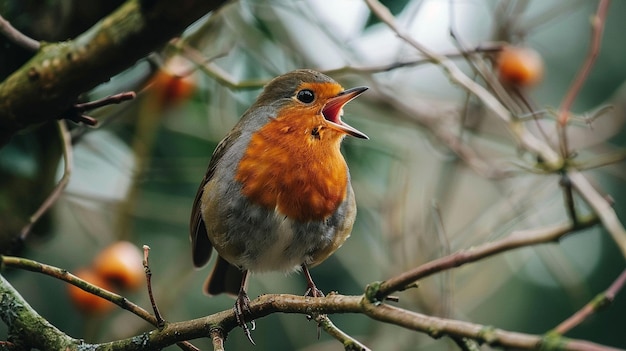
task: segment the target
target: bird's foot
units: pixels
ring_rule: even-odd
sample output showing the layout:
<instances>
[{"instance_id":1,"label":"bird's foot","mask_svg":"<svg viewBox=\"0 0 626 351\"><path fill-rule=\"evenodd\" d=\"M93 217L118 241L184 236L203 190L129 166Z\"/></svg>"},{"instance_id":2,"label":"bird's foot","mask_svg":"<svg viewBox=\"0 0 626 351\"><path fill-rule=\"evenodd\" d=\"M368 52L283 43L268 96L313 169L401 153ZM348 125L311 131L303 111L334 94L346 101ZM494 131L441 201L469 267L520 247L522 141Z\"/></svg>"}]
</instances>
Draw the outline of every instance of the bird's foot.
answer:
<instances>
[{"instance_id":1,"label":"bird's foot","mask_svg":"<svg viewBox=\"0 0 626 351\"><path fill-rule=\"evenodd\" d=\"M304 263L302 266L303 272L307 281L307 289L304 296L314 297L325 297L324 293L319 289L316 286L314 282L306 265ZM306 315L308 320L317 319L317 317L321 316L318 312L310 315ZM321 325L318 320L317 331L317 336L319 340L321 333Z\"/></svg>"},{"instance_id":2,"label":"bird's foot","mask_svg":"<svg viewBox=\"0 0 626 351\"><path fill-rule=\"evenodd\" d=\"M309 284L305 293L304 296L315 297L323 297L325 296L322 291L318 289L315 285L316 284ZM317 338L319 339L321 335L321 326L318 321L317 330ZM307 315L307 319L309 320L316 319L319 314L315 313L316 314Z\"/></svg>"},{"instance_id":3,"label":"bird's foot","mask_svg":"<svg viewBox=\"0 0 626 351\"><path fill-rule=\"evenodd\" d=\"M254 345L256 345L254 341L251 336L251 331L255 330L255 321L251 319L250 323L251 327L249 328L246 322L245 318L245 314L250 314L251 312L249 305L250 300L246 292L242 289L239 293L236 300L233 310L236 318L237 323L243 330L246 336L250 342Z\"/></svg>"},{"instance_id":4,"label":"bird's foot","mask_svg":"<svg viewBox=\"0 0 626 351\"><path fill-rule=\"evenodd\" d=\"M306 264L302 264L302 270L305 276L305 278L307 282L307 289L304 295L304 296L315 297L323 297L325 296L322 291L317 288L311 276Z\"/></svg>"},{"instance_id":5,"label":"bird's foot","mask_svg":"<svg viewBox=\"0 0 626 351\"><path fill-rule=\"evenodd\" d=\"M307 290L305 292L304 296L315 297L323 297L325 296L323 292L316 287L315 284L313 284L307 286Z\"/></svg>"}]
</instances>

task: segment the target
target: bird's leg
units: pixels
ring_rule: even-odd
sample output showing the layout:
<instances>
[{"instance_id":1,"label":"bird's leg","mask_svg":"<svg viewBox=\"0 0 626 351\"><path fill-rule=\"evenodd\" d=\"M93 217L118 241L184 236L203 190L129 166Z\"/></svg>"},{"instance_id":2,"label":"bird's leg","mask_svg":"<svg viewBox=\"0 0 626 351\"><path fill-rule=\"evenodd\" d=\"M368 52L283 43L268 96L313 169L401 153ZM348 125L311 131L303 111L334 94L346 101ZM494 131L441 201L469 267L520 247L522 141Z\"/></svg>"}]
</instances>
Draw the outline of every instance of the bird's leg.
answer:
<instances>
[{"instance_id":1,"label":"bird's leg","mask_svg":"<svg viewBox=\"0 0 626 351\"><path fill-rule=\"evenodd\" d=\"M317 288L305 263L301 265L304 274L307 281L307 289L305 293L305 296L316 297L323 297L325 296L322 291Z\"/></svg>"},{"instance_id":2,"label":"bird's leg","mask_svg":"<svg viewBox=\"0 0 626 351\"><path fill-rule=\"evenodd\" d=\"M317 288L305 263L301 265L304 274L307 281L307 289L304 296L317 297L323 297L325 296L322 291ZM317 329L317 338L320 339L321 330L321 326L318 322ZM306 318L310 320L314 318L319 314L309 315Z\"/></svg>"},{"instance_id":3,"label":"bird's leg","mask_svg":"<svg viewBox=\"0 0 626 351\"><path fill-rule=\"evenodd\" d=\"M238 324L243 330L246 336L251 343L255 346L255 343L251 336L251 330L255 330L255 324L254 320L250 320L251 328L248 328L245 318L246 313L251 313L249 305L250 300L246 292L246 279L248 272L246 269L243 274L241 285L233 310Z\"/></svg>"}]
</instances>

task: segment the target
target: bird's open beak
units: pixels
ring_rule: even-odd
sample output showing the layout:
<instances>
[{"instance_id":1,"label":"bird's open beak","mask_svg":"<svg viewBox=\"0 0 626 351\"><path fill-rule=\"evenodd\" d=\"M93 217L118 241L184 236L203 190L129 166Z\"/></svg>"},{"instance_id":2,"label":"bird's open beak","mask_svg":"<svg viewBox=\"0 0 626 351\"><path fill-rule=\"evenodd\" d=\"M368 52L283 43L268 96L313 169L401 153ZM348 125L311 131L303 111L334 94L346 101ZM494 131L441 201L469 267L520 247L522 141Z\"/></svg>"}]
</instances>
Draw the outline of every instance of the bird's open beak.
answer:
<instances>
[{"instance_id":1,"label":"bird's open beak","mask_svg":"<svg viewBox=\"0 0 626 351\"><path fill-rule=\"evenodd\" d=\"M352 136L365 139L369 139L367 135L352 127L342 121L341 117L343 113L343 106L361 94L369 88L367 87L357 87L342 91L336 96L328 100L322 111L323 116L329 123L331 127Z\"/></svg>"}]
</instances>

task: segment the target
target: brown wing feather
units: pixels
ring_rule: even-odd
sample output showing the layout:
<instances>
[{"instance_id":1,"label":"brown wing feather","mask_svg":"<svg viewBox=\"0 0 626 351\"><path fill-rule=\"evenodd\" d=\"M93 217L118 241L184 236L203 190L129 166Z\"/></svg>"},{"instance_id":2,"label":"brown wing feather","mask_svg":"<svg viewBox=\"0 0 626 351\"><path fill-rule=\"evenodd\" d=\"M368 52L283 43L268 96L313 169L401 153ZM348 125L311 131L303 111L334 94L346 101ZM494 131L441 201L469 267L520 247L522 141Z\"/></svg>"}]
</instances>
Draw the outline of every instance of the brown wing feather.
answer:
<instances>
[{"instance_id":1,"label":"brown wing feather","mask_svg":"<svg viewBox=\"0 0 626 351\"><path fill-rule=\"evenodd\" d=\"M204 177L197 191L192 208L190 223L190 237L192 245L192 251L193 263L195 267L200 267L205 265L209 261L212 251L212 245L208 238L207 230L204 222L202 218L201 201L205 186L212 178L218 163L226 152L238 138L241 133L238 129L235 129L220 142L213 154Z\"/></svg>"},{"instance_id":2,"label":"brown wing feather","mask_svg":"<svg viewBox=\"0 0 626 351\"><path fill-rule=\"evenodd\" d=\"M212 296L217 295L222 293L226 293L231 296L236 297L242 285L246 286L246 281L243 280L244 276L244 272L238 268L232 265L220 256L219 255L217 260L210 275L208 277L204 285L204 291L207 295Z\"/></svg>"}]
</instances>

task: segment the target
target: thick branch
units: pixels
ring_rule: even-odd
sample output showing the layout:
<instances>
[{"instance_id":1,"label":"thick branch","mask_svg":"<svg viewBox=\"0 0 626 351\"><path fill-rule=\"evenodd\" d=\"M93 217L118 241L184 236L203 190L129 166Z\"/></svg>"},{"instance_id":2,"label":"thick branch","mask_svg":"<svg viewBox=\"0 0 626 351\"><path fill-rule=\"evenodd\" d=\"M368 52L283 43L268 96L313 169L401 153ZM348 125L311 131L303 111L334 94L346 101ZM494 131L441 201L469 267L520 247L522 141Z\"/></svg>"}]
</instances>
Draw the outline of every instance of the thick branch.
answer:
<instances>
[{"instance_id":1,"label":"thick branch","mask_svg":"<svg viewBox=\"0 0 626 351\"><path fill-rule=\"evenodd\" d=\"M582 340L576 340L558 337L546 337L502 330L489 326L460 321L429 316L387 305L383 304L376 306L372 305L365 313L372 318L380 321L397 325L410 329L425 332L436 338L446 335L460 337L464 337L494 346L501 347L505 349L524 349L528 350L539 349L553 349L557 345L559 350L579 350L589 351L614 350L618 349Z\"/></svg>"},{"instance_id":2,"label":"thick branch","mask_svg":"<svg viewBox=\"0 0 626 351\"><path fill-rule=\"evenodd\" d=\"M18 347L14 349L28 349L35 348L43 350L48 349L68 349L75 348L80 342L68 336L49 323L46 319L42 317L31 307L2 275L0 275L0 317L8 327L9 335L9 341Z\"/></svg>"},{"instance_id":3,"label":"thick branch","mask_svg":"<svg viewBox=\"0 0 626 351\"><path fill-rule=\"evenodd\" d=\"M252 319L257 319L276 312L289 313L363 313L374 319L404 327L408 329L424 332L434 337L453 335L470 338L496 346L521 349L537 349L542 346L559 345L560 350L617 350L617 349L589 342L558 337L546 337L507 331L483 325L460 321L429 316L382 304L369 304L363 296L348 296L332 294L325 297L315 298L281 294L277 295L264 295L252 301L250 305ZM97 350L134 350L145 350L163 347L183 339L191 339L206 336L209 330L222 329L226 333L236 327L236 321L232 309L202 318L188 321L168 324L164 329L144 334L141 338L142 343L132 343L137 337L106 344L98 345Z\"/></svg>"},{"instance_id":4,"label":"thick branch","mask_svg":"<svg viewBox=\"0 0 626 351\"><path fill-rule=\"evenodd\" d=\"M560 350L616 350L612 348L586 341L568 339L552 334L543 336L512 332L463 321L434 317L418 313L376 302L371 302L367 296L349 296L334 294L318 298L280 294L261 296L250 303L250 319L259 319L273 313L317 314L360 313L377 320L428 334L433 337L447 336L466 338L506 348L533 349L558 345ZM238 325L233 310L230 309L201 318L182 322L166 323L163 328L130 338L101 344L87 345L78 345L76 340L66 336L51 325L49 329L53 333L51 342L66 346L65 350L75 350L88 347L97 350L148 350L159 349L177 342L210 336L220 340ZM23 326L29 328L26 321L16 319L34 319L41 323L47 323L31 309L5 279L0 279L0 292L3 297L0 303L0 311L5 311L0 316L9 326ZM57 276L56 268L49 272L49 266L32 263L19 267ZM32 330L19 330L19 340L27 333L40 333L40 327L37 323ZM15 266L20 260L16 258L4 257L4 264ZM32 346L40 345L48 339L41 336L31 342L38 342ZM526 241L517 235L519 241L528 243L539 239L538 235ZM553 235L558 232L567 232L568 227L555 228ZM18 313L23 306L27 306L26 314ZM549 240L548 235L544 232L541 240ZM595 220L580 223L591 225ZM103 296L101 291L94 291L99 296ZM112 302L116 296L107 296ZM514 247L513 242L504 240ZM27 264L28 259L21 262ZM69 276L63 273L62 277Z\"/></svg>"},{"instance_id":5,"label":"thick branch","mask_svg":"<svg viewBox=\"0 0 626 351\"><path fill-rule=\"evenodd\" d=\"M79 94L89 90L132 65L138 60L183 31L188 26L205 14L219 7L226 0L190 0L182 2L159 0L147 1L129 0L116 11L99 22L74 40L60 43L44 44L33 58L0 84L0 146L5 144L14 133L31 125L54 119L70 108L76 101Z\"/></svg>"}]
</instances>

